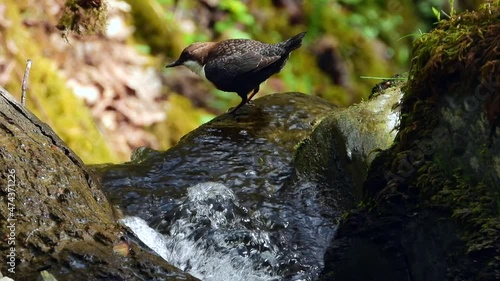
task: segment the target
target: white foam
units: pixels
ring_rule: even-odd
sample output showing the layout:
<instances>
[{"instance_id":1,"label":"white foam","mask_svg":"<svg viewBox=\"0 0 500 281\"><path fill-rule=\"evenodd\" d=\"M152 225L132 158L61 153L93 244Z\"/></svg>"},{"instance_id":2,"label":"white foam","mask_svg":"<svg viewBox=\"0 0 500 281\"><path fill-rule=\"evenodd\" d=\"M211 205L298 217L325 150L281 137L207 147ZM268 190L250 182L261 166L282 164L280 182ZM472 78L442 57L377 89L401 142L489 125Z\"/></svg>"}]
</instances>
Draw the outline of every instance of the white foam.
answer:
<instances>
[{"instance_id":1,"label":"white foam","mask_svg":"<svg viewBox=\"0 0 500 281\"><path fill-rule=\"evenodd\" d=\"M209 281L250 281L279 280L280 278L264 269L260 270L256 268L252 260L239 254L233 245L225 244L223 231L215 233L211 238L219 246L228 246L224 252L216 251L213 246L209 244L202 238L196 241L189 237L198 226L183 218L178 220L170 226L170 235L165 236L148 226L147 222L140 218L129 216L119 221L128 227L150 248L169 263L181 269L202 280ZM215 183L201 183L188 189L188 200L196 210L196 216L202 216L210 219L213 230L222 227L231 227L231 223L227 222L223 214L218 214L216 210L212 209L210 204L205 204L207 199L218 197L223 200L234 200L235 196L230 189L221 184ZM270 238L260 231L251 237L261 242ZM267 252L263 255L271 264L278 253L272 252Z\"/></svg>"}]
</instances>

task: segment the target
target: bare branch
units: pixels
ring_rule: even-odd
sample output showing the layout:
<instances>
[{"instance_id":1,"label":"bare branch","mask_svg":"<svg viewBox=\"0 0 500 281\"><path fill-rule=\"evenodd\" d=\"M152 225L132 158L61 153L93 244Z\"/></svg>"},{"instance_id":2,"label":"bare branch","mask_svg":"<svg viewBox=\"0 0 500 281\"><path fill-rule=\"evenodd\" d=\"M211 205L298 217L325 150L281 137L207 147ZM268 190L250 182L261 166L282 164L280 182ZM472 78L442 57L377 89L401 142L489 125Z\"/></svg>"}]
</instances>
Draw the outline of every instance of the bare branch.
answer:
<instances>
[{"instance_id":1,"label":"bare branch","mask_svg":"<svg viewBox=\"0 0 500 281\"><path fill-rule=\"evenodd\" d=\"M31 69L32 61L31 59L28 59L22 83L22 88L21 103L24 107L25 105L26 93L28 80L30 69Z\"/></svg>"}]
</instances>

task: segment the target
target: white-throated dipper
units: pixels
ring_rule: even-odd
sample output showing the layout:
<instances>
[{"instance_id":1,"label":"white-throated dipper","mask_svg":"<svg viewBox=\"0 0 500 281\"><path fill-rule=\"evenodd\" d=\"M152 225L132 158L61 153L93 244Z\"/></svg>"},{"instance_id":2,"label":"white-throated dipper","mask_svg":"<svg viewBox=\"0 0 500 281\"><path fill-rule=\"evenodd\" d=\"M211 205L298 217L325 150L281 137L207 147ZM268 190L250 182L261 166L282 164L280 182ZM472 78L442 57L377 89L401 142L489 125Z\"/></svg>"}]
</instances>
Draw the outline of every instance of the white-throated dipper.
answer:
<instances>
[{"instance_id":1,"label":"white-throated dipper","mask_svg":"<svg viewBox=\"0 0 500 281\"><path fill-rule=\"evenodd\" d=\"M307 32L302 32L287 40L274 44L270 44L248 39L231 39L218 42L200 42L194 43L185 48L178 59L165 67L184 65L197 74L211 82L218 89L227 92L236 92L242 99L241 103L229 113L233 113L250 100L259 90L260 84L266 80L272 75L279 72L284 66L291 52L301 46L302 40Z\"/></svg>"}]
</instances>

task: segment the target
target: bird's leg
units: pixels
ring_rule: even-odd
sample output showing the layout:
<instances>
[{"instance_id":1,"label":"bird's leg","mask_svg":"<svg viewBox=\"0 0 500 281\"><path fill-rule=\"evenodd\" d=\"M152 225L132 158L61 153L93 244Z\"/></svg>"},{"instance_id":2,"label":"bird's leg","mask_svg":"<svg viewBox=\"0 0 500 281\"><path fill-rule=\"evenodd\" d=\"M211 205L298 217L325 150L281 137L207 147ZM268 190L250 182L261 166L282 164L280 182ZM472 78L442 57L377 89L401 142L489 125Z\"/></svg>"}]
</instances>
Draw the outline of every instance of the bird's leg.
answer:
<instances>
[{"instance_id":1,"label":"bird's leg","mask_svg":"<svg viewBox=\"0 0 500 281\"><path fill-rule=\"evenodd\" d=\"M252 101L251 100L258 92L260 88L260 85L259 85L254 89L253 90L248 99L248 101Z\"/></svg>"},{"instance_id":2,"label":"bird's leg","mask_svg":"<svg viewBox=\"0 0 500 281\"><path fill-rule=\"evenodd\" d=\"M247 95L245 94L241 95L240 96L242 100L236 107L229 112L230 114L234 114L239 108L246 104L248 99L247 100Z\"/></svg>"},{"instance_id":3,"label":"bird's leg","mask_svg":"<svg viewBox=\"0 0 500 281\"><path fill-rule=\"evenodd\" d=\"M238 106L237 106L228 113L234 114L232 113L234 113L241 107L247 103L251 102L250 101L255 95L259 90L260 86L258 86L250 92L250 96L248 98L248 93L242 94L238 94L241 98L242 100Z\"/></svg>"}]
</instances>

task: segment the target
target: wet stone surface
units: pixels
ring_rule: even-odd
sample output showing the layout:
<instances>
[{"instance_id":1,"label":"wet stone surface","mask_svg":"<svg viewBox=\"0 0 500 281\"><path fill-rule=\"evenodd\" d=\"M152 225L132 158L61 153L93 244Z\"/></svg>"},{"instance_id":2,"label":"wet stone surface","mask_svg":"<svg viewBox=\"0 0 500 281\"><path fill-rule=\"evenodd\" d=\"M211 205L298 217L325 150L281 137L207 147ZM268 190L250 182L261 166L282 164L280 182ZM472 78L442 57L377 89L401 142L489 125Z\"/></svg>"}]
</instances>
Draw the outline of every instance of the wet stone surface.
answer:
<instances>
[{"instance_id":1,"label":"wet stone surface","mask_svg":"<svg viewBox=\"0 0 500 281\"><path fill-rule=\"evenodd\" d=\"M335 107L318 98L296 93L269 95L256 100L250 105L244 106L235 116L227 114L218 117L187 135L174 147L165 152L159 153L146 152L151 156L142 157L140 163L133 162L101 168L103 188L112 202L120 206L126 214L139 216L147 220L154 216L155 211L166 212L178 198L185 198L187 188L197 183L209 181L222 183L234 191L244 206L248 207L271 196L282 187L293 171L292 164L296 146L312 132L314 126Z\"/></svg>"},{"instance_id":2,"label":"wet stone surface","mask_svg":"<svg viewBox=\"0 0 500 281\"><path fill-rule=\"evenodd\" d=\"M323 254L335 231L335 217L341 213L330 206L320 195L324 186L312 180L315 176L302 173L298 174L294 167L297 149L310 135L318 123L336 108L318 98L296 93L270 95L256 100L254 104L243 107L235 116L227 114L218 117L187 135L174 147L165 152L157 152L146 149L136 153L132 162L100 168L104 189L111 201L120 206L126 215L142 217L154 229L164 235L166 244L157 248L169 262L203 280L268 280L314 280L322 266ZM129 219L129 226L139 228L133 219ZM243 278L226 277L233 275Z\"/></svg>"}]
</instances>

